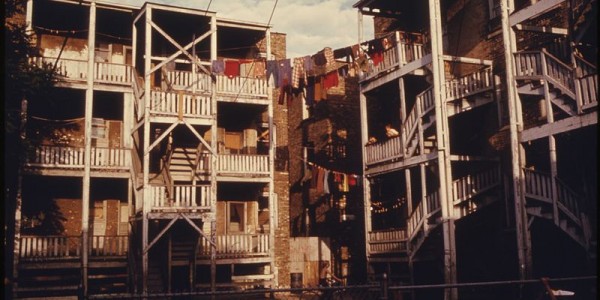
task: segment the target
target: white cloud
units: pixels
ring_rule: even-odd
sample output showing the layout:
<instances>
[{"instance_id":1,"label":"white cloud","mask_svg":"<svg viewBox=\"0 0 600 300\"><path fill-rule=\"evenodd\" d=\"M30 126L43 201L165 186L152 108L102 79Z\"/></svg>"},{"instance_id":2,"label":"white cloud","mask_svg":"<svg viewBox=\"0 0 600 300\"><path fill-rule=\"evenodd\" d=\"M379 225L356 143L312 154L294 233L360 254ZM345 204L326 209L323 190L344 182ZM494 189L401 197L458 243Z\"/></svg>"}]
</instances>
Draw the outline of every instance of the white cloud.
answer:
<instances>
[{"instance_id":1,"label":"white cloud","mask_svg":"<svg viewBox=\"0 0 600 300\"><path fill-rule=\"evenodd\" d=\"M272 31L287 34L287 57L296 57L313 54L325 47L340 48L358 43L358 11L351 6L358 0L284 0L278 1L270 24L274 27ZM276 0L240 0L236 1L226 0L179 0L155 0L151 2L205 10L210 5L209 10L216 12L219 17L268 24ZM373 26L371 18L365 17L363 24L364 40L372 39L373 35ZM144 2L140 0L123 0L124 3L139 6Z\"/></svg>"}]
</instances>

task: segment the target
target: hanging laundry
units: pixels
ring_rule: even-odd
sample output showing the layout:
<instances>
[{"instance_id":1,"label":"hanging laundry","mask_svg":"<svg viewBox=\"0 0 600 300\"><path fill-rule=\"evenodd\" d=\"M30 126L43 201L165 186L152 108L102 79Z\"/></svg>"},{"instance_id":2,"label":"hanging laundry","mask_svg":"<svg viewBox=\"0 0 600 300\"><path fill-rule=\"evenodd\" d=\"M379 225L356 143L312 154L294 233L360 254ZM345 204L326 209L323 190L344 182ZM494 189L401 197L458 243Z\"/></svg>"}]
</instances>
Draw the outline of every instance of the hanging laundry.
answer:
<instances>
[{"instance_id":1,"label":"hanging laundry","mask_svg":"<svg viewBox=\"0 0 600 300\"><path fill-rule=\"evenodd\" d=\"M368 43L369 47L368 54L373 62L374 66L377 66L382 60L383 62L383 47L381 41L382 40L377 39L373 40Z\"/></svg>"},{"instance_id":2,"label":"hanging laundry","mask_svg":"<svg viewBox=\"0 0 600 300\"><path fill-rule=\"evenodd\" d=\"M346 47L338 49L337 49L333 51L334 58L338 59L345 58L351 56L352 56L352 48L350 47Z\"/></svg>"},{"instance_id":3,"label":"hanging laundry","mask_svg":"<svg viewBox=\"0 0 600 300\"><path fill-rule=\"evenodd\" d=\"M292 83L292 87L295 88L299 88L301 80L302 81L306 82L306 75L304 67L304 59L302 58L294 58L293 63Z\"/></svg>"},{"instance_id":4,"label":"hanging laundry","mask_svg":"<svg viewBox=\"0 0 600 300\"><path fill-rule=\"evenodd\" d=\"M348 185L351 186L356 186L357 184L357 176L355 175L350 175L348 179Z\"/></svg>"},{"instance_id":5,"label":"hanging laundry","mask_svg":"<svg viewBox=\"0 0 600 300\"><path fill-rule=\"evenodd\" d=\"M316 77L312 76L307 78L307 83L305 87L305 103L307 106L311 106L314 104L315 94L315 90L314 92L315 86L314 87L315 82L315 78Z\"/></svg>"},{"instance_id":6,"label":"hanging laundry","mask_svg":"<svg viewBox=\"0 0 600 300\"><path fill-rule=\"evenodd\" d=\"M323 183L323 192L326 194L330 194L329 181L329 177L330 171L326 169L325 168L323 178L324 176Z\"/></svg>"},{"instance_id":7,"label":"hanging laundry","mask_svg":"<svg viewBox=\"0 0 600 300\"><path fill-rule=\"evenodd\" d=\"M283 86L284 84L284 80L287 84L291 83L292 70L291 66L290 59L284 59L278 61L279 75L279 86Z\"/></svg>"},{"instance_id":8,"label":"hanging laundry","mask_svg":"<svg viewBox=\"0 0 600 300\"><path fill-rule=\"evenodd\" d=\"M312 56L315 65L318 66L325 66L327 62L325 55L323 51L319 51L319 52Z\"/></svg>"},{"instance_id":9,"label":"hanging laundry","mask_svg":"<svg viewBox=\"0 0 600 300\"><path fill-rule=\"evenodd\" d=\"M321 82L322 76L317 76L319 77L315 77L314 90L314 102L317 103L319 102L324 98L322 97L323 91Z\"/></svg>"},{"instance_id":10,"label":"hanging laundry","mask_svg":"<svg viewBox=\"0 0 600 300\"><path fill-rule=\"evenodd\" d=\"M255 64L253 61L251 62L240 61L240 76L244 77L253 78L254 76L254 70Z\"/></svg>"},{"instance_id":11,"label":"hanging laundry","mask_svg":"<svg viewBox=\"0 0 600 300\"><path fill-rule=\"evenodd\" d=\"M226 60L225 63L225 69L224 74L230 78L236 77L240 75L240 61L236 60Z\"/></svg>"},{"instance_id":12,"label":"hanging laundry","mask_svg":"<svg viewBox=\"0 0 600 300\"><path fill-rule=\"evenodd\" d=\"M323 89L327 90L329 88L338 86L339 82L338 74L337 71L333 71L328 73L323 77Z\"/></svg>"},{"instance_id":13,"label":"hanging laundry","mask_svg":"<svg viewBox=\"0 0 600 300\"><path fill-rule=\"evenodd\" d=\"M324 180L325 170L319 168L318 176L316 186L316 191L319 196L323 194L324 190Z\"/></svg>"},{"instance_id":14,"label":"hanging laundry","mask_svg":"<svg viewBox=\"0 0 600 300\"><path fill-rule=\"evenodd\" d=\"M303 57L304 61L304 66L305 72L310 74L313 70L313 60L311 56L308 55Z\"/></svg>"},{"instance_id":15,"label":"hanging laundry","mask_svg":"<svg viewBox=\"0 0 600 300\"><path fill-rule=\"evenodd\" d=\"M316 189L318 185L317 183L320 175L320 168L317 166L313 166L312 169L312 176L311 183L310 187Z\"/></svg>"},{"instance_id":16,"label":"hanging laundry","mask_svg":"<svg viewBox=\"0 0 600 300\"><path fill-rule=\"evenodd\" d=\"M222 75L224 74L225 68L225 64L223 60L213 60L212 63L211 70L213 74Z\"/></svg>"},{"instance_id":17,"label":"hanging laundry","mask_svg":"<svg viewBox=\"0 0 600 300\"><path fill-rule=\"evenodd\" d=\"M269 80L271 75L273 75L274 83L275 87L279 87L279 70L278 61L274 60L268 60L266 64L266 71L267 81Z\"/></svg>"},{"instance_id":18,"label":"hanging laundry","mask_svg":"<svg viewBox=\"0 0 600 300\"><path fill-rule=\"evenodd\" d=\"M342 177L342 187L341 192L349 192L348 176L347 174L343 174Z\"/></svg>"}]
</instances>

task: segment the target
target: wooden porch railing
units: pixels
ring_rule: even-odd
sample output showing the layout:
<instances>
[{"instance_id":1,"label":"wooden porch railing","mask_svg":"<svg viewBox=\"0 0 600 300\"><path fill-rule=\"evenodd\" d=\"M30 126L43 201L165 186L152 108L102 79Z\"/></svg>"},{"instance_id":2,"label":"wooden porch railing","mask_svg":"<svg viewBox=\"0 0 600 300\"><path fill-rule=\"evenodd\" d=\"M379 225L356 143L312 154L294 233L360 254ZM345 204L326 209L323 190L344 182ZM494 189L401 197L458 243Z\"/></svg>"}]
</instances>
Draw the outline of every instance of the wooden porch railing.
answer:
<instances>
[{"instance_id":1,"label":"wooden porch railing","mask_svg":"<svg viewBox=\"0 0 600 300\"><path fill-rule=\"evenodd\" d=\"M574 191L558 178L554 178L557 188L557 195L554 195L552 188L552 178L551 174L542 173L542 172L524 169L525 179L525 196L531 198L543 201L551 204L556 197L559 209L575 223L580 224L580 220L581 213L579 209L578 202L579 196Z\"/></svg>"},{"instance_id":2,"label":"wooden porch railing","mask_svg":"<svg viewBox=\"0 0 600 300\"><path fill-rule=\"evenodd\" d=\"M471 174L460 178L453 181L453 200L455 204L469 199L499 184L500 182L500 173L498 168L492 168L475 174Z\"/></svg>"},{"instance_id":3,"label":"wooden porch railing","mask_svg":"<svg viewBox=\"0 0 600 300\"><path fill-rule=\"evenodd\" d=\"M575 59L576 73L576 85L578 96L580 99L581 111L598 105L598 99L597 101L598 91L598 76L596 67L582 58L574 55Z\"/></svg>"},{"instance_id":4,"label":"wooden porch railing","mask_svg":"<svg viewBox=\"0 0 600 300\"><path fill-rule=\"evenodd\" d=\"M218 154L217 164L218 172L222 173L251 174L260 174L264 175L270 173L268 155L260 155L238 154Z\"/></svg>"},{"instance_id":5,"label":"wooden porch railing","mask_svg":"<svg viewBox=\"0 0 600 300\"><path fill-rule=\"evenodd\" d=\"M90 241L89 252L90 256L125 256L128 251L128 241L129 237L125 235L119 236L111 236L104 235L100 236L91 236Z\"/></svg>"},{"instance_id":6,"label":"wooden porch railing","mask_svg":"<svg viewBox=\"0 0 600 300\"><path fill-rule=\"evenodd\" d=\"M267 255L270 248L269 239L269 234L228 234L226 235L216 235L216 247L217 255L243 255L253 256L260 255ZM210 256L211 250L210 244L206 239L202 238L200 240L199 255L205 257Z\"/></svg>"},{"instance_id":7,"label":"wooden porch railing","mask_svg":"<svg viewBox=\"0 0 600 300\"><path fill-rule=\"evenodd\" d=\"M194 74L189 71L178 71L170 71L166 73L167 85L170 85L171 88L176 90L193 91L191 90L210 92L212 87L211 83L211 79L209 75L202 73L198 73Z\"/></svg>"},{"instance_id":8,"label":"wooden porch railing","mask_svg":"<svg viewBox=\"0 0 600 300\"><path fill-rule=\"evenodd\" d=\"M421 58L426 54L427 50L423 44L417 43L413 43L402 40L399 45L401 46L400 53L400 57L398 57L398 44L394 44L392 48L388 49L383 52L383 60L376 66L372 66L365 74L365 78L371 77L377 74L391 69L397 66L403 66L409 63L417 60ZM419 35L417 34L410 34L413 35Z\"/></svg>"},{"instance_id":9,"label":"wooden porch railing","mask_svg":"<svg viewBox=\"0 0 600 300\"><path fill-rule=\"evenodd\" d=\"M462 98L485 91L492 89L493 85L493 76L491 68L486 68L481 70L468 74L459 78L447 81L445 87L446 101L450 101Z\"/></svg>"},{"instance_id":10,"label":"wooden porch railing","mask_svg":"<svg viewBox=\"0 0 600 300\"><path fill-rule=\"evenodd\" d=\"M418 232L421 226L426 227L426 223L428 218L440 210L439 192L435 191L425 196L425 204L421 200L410 215L407 221L408 229L407 227L407 232L409 239L413 238L416 232Z\"/></svg>"},{"instance_id":11,"label":"wooden porch railing","mask_svg":"<svg viewBox=\"0 0 600 300\"><path fill-rule=\"evenodd\" d=\"M44 63L54 65L56 64L56 71L58 75L70 80L87 80L88 76L87 64L87 60L83 59L78 59L60 58L57 63L57 57L32 57L31 62L39 66L40 66ZM132 80L132 69L131 65L101 62L94 62L94 81L101 83L105 83L125 85L131 84Z\"/></svg>"},{"instance_id":12,"label":"wooden porch railing","mask_svg":"<svg viewBox=\"0 0 600 300\"><path fill-rule=\"evenodd\" d=\"M78 258L81 254L81 246L82 236L21 236L20 241L19 258L24 259L33 259L72 258ZM104 235L100 236L93 236L89 237L89 253L91 257L102 256L125 256L128 251L128 236L115 236Z\"/></svg>"},{"instance_id":13,"label":"wooden porch railing","mask_svg":"<svg viewBox=\"0 0 600 300\"><path fill-rule=\"evenodd\" d=\"M572 95L574 101L576 100L574 96L575 92L574 73L572 68L561 61L544 50L539 51L526 51L515 53L516 75L517 79L546 79L552 82L556 87L560 88L565 93Z\"/></svg>"},{"instance_id":14,"label":"wooden porch railing","mask_svg":"<svg viewBox=\"0 0 600 300\"><path fill-rule=\"evenodd\" d=\"M151 96L150 112L158 114L164 114L177 116L196 117L210 117L212 112L211 99L206 96L195 95L187 93L180 93L157 91L152 91Z\"/></svg>"},{"instance_id":15,"label":"wooden porch railing","mask_svg":"<svg viewBox=\"0 0 600 300\"><path fill-rule=\"evenodd\" d=\"M153 210L176 209L198 209L210 207L210 185L173 185L173 196L168 195L166 186L151 186L152 201L151 206Z\"/></svg>"},{"instance_id":16,"label":"wooden porch railing","mask_svg":"<svg viewBox=\"0 0 600 300\"><path fill-rule=\"evenodd\" d=\"M130 65L122 64L111 63L101 62L95 62L94 78L94 82L98 82L127 85L131 84L132 80L132 68Z\"/></svg>"},{"instance_id":17,"label":"wooden porch railing","mask_svg":"<svg viewBox=\"0 0 600 300\"><path fill-rule=\"evenodd\" d=\"M366 146L365 150L366 152L366 164L368 165L378 163L400 157L403 153L401 145L401 139L398 135L398 137L394 137L384 141Z\"/></svg>"},{"instance_id":18,"label":"wooden porch railing","mask_svg":"<svg viewBox=\"0 0 600 300\"><path fill-rule=\"evenodd\" d=\"M33 166L65 168L80 168L84 167L85 148L77 147L47 146L43 145L34 148L32 153L28 158L28 164ZM130 168L131 149L123 148L115 148L93 147L91 150L91 167L97 169L122 169L126 170Z\"/></svg>"},{"instance_id":19,"label":"wooden porch railing","mask_svg":"<svg viewBox=\"0 0 600 300\"><path fill-rule=\"evenodd\" d=\"M406 229L390 229L384 230L372 231L368 233L369 241L368 239L369 251L370 254L387 253L399 252L403 252L407 251L407 233Z\"/></svg>"},{"instance_id":20,"label":"wooden porch railing","mask_svg":"<svg viewBox=\"0 0 600 300\"><path fill-rule=\"evenodd\" d=\"M408 149L409 141L413 140L417 132L418 125L419 123L419 119L428 113L433 110L435 101L432 88L430 87L418 95L417 95L415 103L412 108L403 124L401 134L403 138L405 150L407 155L412 155L412 153L408 153L410 149ZM415 147L413 151L416 149L416 144Z\"/></svg>"},{"instance_id":21,"label":"wooden porch railing","mask_svg":"<svg viewBox=\"0 0 600 300\"><path fill-rule=\"evenodd\" d=\"M221 74L217 78L216 82L217 94L225 94L236 97L238 96L243 97L260 98L264 98L268 97L267 80L258 78L236 77L230 78Z\"/></svg>"}]
</instances>

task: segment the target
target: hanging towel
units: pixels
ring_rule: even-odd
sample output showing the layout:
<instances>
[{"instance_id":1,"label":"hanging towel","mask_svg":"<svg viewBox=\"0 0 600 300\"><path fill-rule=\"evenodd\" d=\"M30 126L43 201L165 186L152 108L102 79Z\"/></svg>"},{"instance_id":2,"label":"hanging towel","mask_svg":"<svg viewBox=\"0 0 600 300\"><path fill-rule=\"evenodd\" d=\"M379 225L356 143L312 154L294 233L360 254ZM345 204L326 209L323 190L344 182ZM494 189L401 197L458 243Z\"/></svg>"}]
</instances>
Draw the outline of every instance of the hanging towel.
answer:
<instances>
[{"instance_id":1,"label":"hanging towel","mask_svg":"<svg viewBox=\"0 0 600 300\"><path fill-rule=\"evenodd\" d=\"M224 74L225 66L225 64L223 60L213 60L212 63L211 69L213 74L221 75Z\"/></svg>"}]
</instances>

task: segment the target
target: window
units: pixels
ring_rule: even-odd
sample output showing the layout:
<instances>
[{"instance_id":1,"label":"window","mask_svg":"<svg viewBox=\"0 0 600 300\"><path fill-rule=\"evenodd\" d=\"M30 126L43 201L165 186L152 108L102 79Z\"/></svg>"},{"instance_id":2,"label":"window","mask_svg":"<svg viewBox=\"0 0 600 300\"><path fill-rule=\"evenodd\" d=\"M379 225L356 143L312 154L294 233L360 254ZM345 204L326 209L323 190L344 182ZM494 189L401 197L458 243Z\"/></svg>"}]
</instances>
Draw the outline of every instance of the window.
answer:
<instances>
[{"instance_id":1,"label":"window","mask_svg":"<svg viewBox=\"0 0 600 300\"><path fill-rule=\"evenodd\" d=\"M490 21L491 20L501 16L501 6L500 1L502 0L488 0Z\"/></svg>"},{"instance_id":2,"label":"window","mask_svg":"<svg viewBox=\"0 0 600 300\"><path fill-rule=\"evenodd\" d=\"M241 202L229 202L228 209L227 221L228 232L235 233L245 232L245 219L246 214L245 203Z\"/></svg>"}]
</instances>

